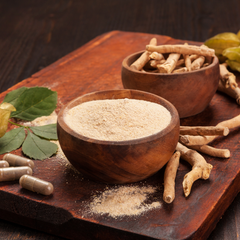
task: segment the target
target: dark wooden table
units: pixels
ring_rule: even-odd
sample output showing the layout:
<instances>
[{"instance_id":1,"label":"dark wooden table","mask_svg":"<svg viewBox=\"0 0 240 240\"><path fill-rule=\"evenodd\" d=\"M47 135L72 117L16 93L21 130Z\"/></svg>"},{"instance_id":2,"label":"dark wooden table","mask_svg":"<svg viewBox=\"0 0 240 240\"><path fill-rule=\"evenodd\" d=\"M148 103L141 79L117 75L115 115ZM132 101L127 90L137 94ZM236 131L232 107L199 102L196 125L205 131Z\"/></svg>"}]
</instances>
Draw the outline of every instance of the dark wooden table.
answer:
<instances>
[{"instance_id":1,"label":"dark wooden table","mask_svg":"<svg viewBox=\"0 0 240 240\"><path fill-rule=\"evenodd\" d=\"M2 92L36 72L76 49L102 33L114 30L119 30L135 32L142 32L166 35L179 39L198 41L203 41L212 36L222 32L238 32L240 28L240 2L236 0L220 1L214 0L210 1L204 0L170 0L166 1L160 0L84 0L34 0L1 0L0 5L0 91ZM240 193L227 210L208 239L227 240L239 239L240 223ZM53 236L8 222L0 220L0 239L27 239L38 240L43 239L54 240L62 238Z\"/></svg>"}]
</instances>

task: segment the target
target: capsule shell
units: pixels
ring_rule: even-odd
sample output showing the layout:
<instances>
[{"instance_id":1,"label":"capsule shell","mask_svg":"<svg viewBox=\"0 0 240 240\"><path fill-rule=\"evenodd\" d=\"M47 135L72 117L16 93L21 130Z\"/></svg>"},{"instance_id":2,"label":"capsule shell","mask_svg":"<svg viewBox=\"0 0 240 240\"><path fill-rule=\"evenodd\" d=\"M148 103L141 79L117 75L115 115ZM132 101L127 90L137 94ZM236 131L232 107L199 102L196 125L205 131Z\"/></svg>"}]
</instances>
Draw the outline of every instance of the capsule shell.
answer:
<instances>
[{"instance_id":1,"label":"capsule shell","mask_svg":"<svg viewBox=\"0 0 240 240\"><path fill-rule=\"evenodd\" d=\"M23 175L19 180L19 185L20 183L21 187L29 190L33 192L36 192L44 195L48 195L52 194L52 193L54 189L53 185L49 182L43 180L32 176L27 175Z\"/></svg>"},{"instance_id":2,"label":"capsule shell","mask_svg":"<svg viewBox=\"0 0 240 240\"><path fill-rule=\"evenodd\" d=\"M3 160L7 161L8 162L10 166L28 166L33 169L34 167L34 162L31 160L27 158L12 154L8 153L9 154L4 155Z\"/></svg>"},{"instance_id":3,"label":"capsule shell","mask_svg":"<svg viewBox=\"0 0 240 240\"><path fill-rule=\"evenodd\" d=\"M0 182L5 181L12 181L17 180L22 176L26 174L28 175L32 175L32 169L30 167L26 166L21 166L23 167L13 167L1 168L0 171Z\"/></svg>"},{"instance_id":4,"label":"capsule shell","mask_svg":"<svg viewBox=\"0 0 240 240\"><path fill-rule=\"evenodd\" d=\"M0 168L4 168L9 167L9 163L7 161L3 160L1 160L0 163Z\"/></svg>"}]
</instances>

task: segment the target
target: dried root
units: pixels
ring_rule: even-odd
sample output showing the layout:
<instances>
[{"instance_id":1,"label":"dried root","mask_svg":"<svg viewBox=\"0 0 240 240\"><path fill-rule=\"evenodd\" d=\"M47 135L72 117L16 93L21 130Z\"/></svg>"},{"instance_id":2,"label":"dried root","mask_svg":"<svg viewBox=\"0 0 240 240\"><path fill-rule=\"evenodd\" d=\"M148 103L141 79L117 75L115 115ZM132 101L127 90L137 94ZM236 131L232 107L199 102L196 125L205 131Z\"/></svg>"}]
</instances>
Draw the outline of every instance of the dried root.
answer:
<instances>
[{"instance_id":1,"label":"dried root","mask_svg":"<svg viewBox=\"0 0 240 240\"><path fill-rule=\"evenodd\" d=\"M213 57L215 55L215 51L212 49L201 46L186 45L182 44L183 45L161 45L159 46L147 45L146 48L147 51L154 52L154 51L162 54L165 53L171 53L188 54L195 54L205 56L209 56Z\"/></svg>"},{"instance_id":2,"label":"dried root","mask_svg":"<svg viewBox=\"0 0 240 240\"><path fill-rule=\"evenodd\" d=\"M195 136L199 135L203 136L205 135L209 136L214 135L227 136L229 132L229 128L228 127L224 127L208 126L192 126L194 127L186 126L180 126L180 134L183 135L191 135Z\"/></svg>"},{"instance_id":3,"label":"dried root","mask_svg":"<svg viewBox=\"0 0 240 240\"><path fill-rule=\"evenodd\" d=\"M225 88L229 88L229 87L233 89L238 87L238 85L236 81L236 76L232 73L227 70L227 64L225 63L219 65L220 71L220 79L222 84Z\"/></svg>"},{"instance_id":4,"label":"dried root","mask_svg":"<svg viewBox=\"0 0 240 240\"><path fill-rule=\"evenodd\" d=\"M224 63L219 65L220 71L220 78L218 88L217 90L226 94L236 100L237 104L239 104L240 106L240 87L239 89L238 84L236 81L236 76L232 73L228 71L227 67L227 63Z\"/></svg>"},{"instance_id":5,"label":"dried root","mask_svg":"<svg viewBox=\"0 0 240 240\"><path fill-rule=\"evenodd\" d=\"M205 57L203 56L199 56L197 59L192 62L191 67L192 70L196 70L200 69L203 65L205 61Z\"/></svg>"},{"instance_id":6,"label":"dried root","mask_svg":"<svg viewBox=\"0 0 240 240\"><path fill-rule=\"evenodd\" d=\"M153 51L150 55L150 58L156 60L165 60L164 56L160 53L154 52Z\"/></svg>"},{"instance_id":7,"label":"dried root","mask_svg":"<svg viewBox=\"0 0 240 240\"><path fill-rule=\"evenodd\" d=\"M176 150L180 152L182 158L186 161L192 166L192 170L184 176L183 185L183 189L185 197L189 196L193 184L196 180L201 179L205 179L205 180L209 178L211 171L213 167L211 164L207 163L203 156L198 153L197 151L190 149L180 143L178 143L176 149Z\"/></svg>"},{"instance_id":8,"label":"dried root","mask_svg":"<svg viewBox=\"0 0 240 240\"><path fill-rule=\"evenodd\" d=\"M172 53L170 54L169 55L167 59L163 64L157 65L158 68L160 73L171 73L175 68L177 64L177 62L180 56L180 54Z\"/></svg>"},{"instance_id":9,"label":"dried root","mask_svg":"<svg viewBox=\"0 0 240 240\"><path fill-rule=\"evenodd\" d=\"M230 151L227 149L221 149L215 148L211 146L207 145L196 145L192 146L189 146L189 148L190 148L197 151L208 155L214 157L225 158L229 158L230 156Z\"/></svg>"},{"instance_id":10,"label":"dried root","mask_svg":"<svg viewBox=\"0 0 240 240\"><path fill-rule=\"evenodd\" d=\"M181 137L180 135L179 141L183 144L187 146L196 145L204 145L209 143L215 139L219 135L209 136L198 136L186 135L182 135ZM223 121L217 124L216 127L225 127L229 129L232 129L240 126L240 115L237 115L237 116L231 119Z\"/></svg>"},{"instance_id":11,"label":"dried root","mask_svg":"<svg viewBox=\"0 0 240 240\"><path fill-rule=\"evenodd\" d=\"M217 90L226 94L236 100L237 104L240 105L240 88L238 86L233 88L231 87L226 87L223 82L224 81L220 80L219 81L218 89Z\"/></svg>"},{"instance_id":12,"label":"dried root","mask_svg":"<svg viewBox=\"0 0 240 240\"><path fill-rule=\"evenodd\" d=\"M176 151L171 158L167 164L164 174L164 187L163 200L167 203L172 203L175 198L175 180L177 172L178 166L179 166L180 152L178 151Z\"/></svg>"},{"instance_id":13,"label":"dried root","mask_svg":"<svg viewBox=\"0 0 240 240\"><path fill-rule=\"evenodd\" d=\"M132 63L130 67L135 70L142 70L142 69L150 59L150 52L146 51L133 63ZM155 45L157 45L157 41L156 38L152 38L150 42L150 46Z\"/></svg>"},{"instance_id":14,"label":"dried root","mask_svg":"<svg viewBox=\"0 0 240 240\"><path fill-rule=\"evenodd\" d=\"M203 156L199 153L203 153L213 157L226 158L230 158L230 151L227 149L219 149L206 144L210 142L219 136L227 136L229 133L229 129L235 128L240 126L240 115L239 115L231 119L223 121L219 123L215 126L180 126L180 134L179 141L176 148L176 152L169 161L166 168L164 176L164 193L163 197L165 202L170 203L174 200L175 196L175 180L178 166L179 162L179 157L186 161L192 166L192 170L184 176L183 185L183 189L185 197L189 196L193 184L196 180L201 179L208 179L210 175L211 171L213 167L211 164L207 163Z\"/></svg>"},{"instance_id":15,"label":"dried root","mask_svg":"<svg viewBox=\"0 0 240 240\"><path fill-rule=\"evenodd\" d=\"M149 65L153 68L157 69L157 65L162 64L166 61L165 59L159 60L157 60L153 59L149 61Z\"/></svg>"},{"instance_id":16,"label":"dried root","mask_svg":"<svg viewBox=\"0 0 240 240\"><path fill-rule=\"evenodd\" d=\"M220 149L207 145L209 142L213 141L216 137L221 136L227 136L230 129L240 126L240 115L239 115L231 119L221 122L215 126L197 126L193 127L185 126L180 126L180 134L179 141L176 150L180 151L181 157L192 165L192 169L189 173L185 175L183 182L183 190L186 197L190 195L192 185L196 180L200 178L204 179L208 179L211 173L212 165L206 162L205 158L199 153L203 153L213 157L226 158L230 158L230 151L227 149Z\"/></svg>"},{"instance_id":17,"label":"dried root","mask_svg":"<svg viewBox=\"0 0 240 240\"><path fill-rule=\"evenodd\" d=\"M191 71L197 70L210 64L215 53L214 50L207 47L203 45L201 46L188 45L187 43L183 44L175 45L161 45L157 46L157 41L154 37L147 46L145 52L133 63L132 63L130 67L135 70L143 71L148 72L168 73L175 73ZM154 67L156 71L152 71ZM163 55L166 54L167 56Z\"/></svg>"},{"instance_id":18,"label":"dried root","mask_svg":"<svg viewBox=\"0 0 240 240\"><path fill-rule=\"evenodd\" d=\"M181 67L183 68L178 68L173 71L173 73L186 72L188 71L187 67Z\"/></svg>"},{"instance_id":19,"label":"dried root","mask_svg":"<svg viewBox=\"0 0 240 240\"><path fill-rule=\"evenodd\" d=\"M187 71L191 71L192 70L191 65L192 65L192 61L189 54L184 54L183 56L186 68L187 68ZM188 45L186 42L185 45Z\"/></svg>"}]
</instances>

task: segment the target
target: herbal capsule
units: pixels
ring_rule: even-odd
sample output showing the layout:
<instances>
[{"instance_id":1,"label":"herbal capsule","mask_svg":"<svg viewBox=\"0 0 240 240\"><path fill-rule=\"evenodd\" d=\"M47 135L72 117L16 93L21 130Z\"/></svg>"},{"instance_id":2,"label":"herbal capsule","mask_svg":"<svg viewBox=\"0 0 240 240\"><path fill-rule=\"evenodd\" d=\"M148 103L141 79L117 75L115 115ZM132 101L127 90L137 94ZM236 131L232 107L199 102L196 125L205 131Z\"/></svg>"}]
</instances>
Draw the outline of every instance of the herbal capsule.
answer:
<instances>
[{"instance_id":1,"label":"herbal capsule","mask_svg":"<svg viewBox=\"0 0 240 240\"><path fill-rule=\"evenodd\" d=\"M34 165L34 162L31 160L27 158L12 154L9 153L7 154L2 158L5 160L9 163L10 166L28 166L33 169Z\"/></svg>"},{"instance_id":2,"label":"herbal capsule","mask_svg":"<svg viewBox=\"0 0 240 240\"><path fill-rule=\"evenodd\" d=\"M40 179L32 176L26 175L25 175L20 178L19 183L21 186L21 187L29 190L35 192L45 195L49 195L53 192L54 188L52 184L51 183Z\"/></svg>"},{"instance_id":3,"label":"herbal capsule","mask_svg":"<svg viewBox=\"0 0 240 240\"><path fill-rule=\"evenodd\" d=\"M32 169L30 167L26 166L21 166L23 167L9 167L0 169L0 182L5 181L13 181L18 179L22 176L26 174L31 175L32 175Z\"/></svg>"},{"instance_id":4,"label":"herbal capsule","mask_svg":"<svg viewBox=\"0 0 240 240\"><path fill-rule=\"evenodd\" d=\"M4 168L9 167L9 163L7 161L3 160L1 161L0 162L0 168Z\"/></svg>"}]
</instances>

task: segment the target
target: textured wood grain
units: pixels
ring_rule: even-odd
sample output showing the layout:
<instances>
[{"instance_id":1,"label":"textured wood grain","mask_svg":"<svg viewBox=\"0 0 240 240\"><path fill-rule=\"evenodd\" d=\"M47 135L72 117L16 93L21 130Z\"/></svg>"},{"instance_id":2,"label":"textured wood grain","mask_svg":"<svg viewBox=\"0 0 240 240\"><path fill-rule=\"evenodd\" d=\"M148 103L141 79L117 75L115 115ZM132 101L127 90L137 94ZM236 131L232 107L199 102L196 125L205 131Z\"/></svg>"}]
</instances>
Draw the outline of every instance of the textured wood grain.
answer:
<instances>
[{"instance_id":1,"label":"textured wood grain","mask_svg":"<svg viewBox=\"0 0 240 240\"><path fill-rule=\"evenodd\" d=\"M163 203L162 207L146 214L136 219L127 218L123 221L114 220L105 216L86 216L85 205L94 191L103 191L106 185L80 177L64 164L59 163L60 159L54 158L37 163L33 173L36 177L40 176L53 183L55 190L54 195L45 197L20 189L19 184L1 183L1 200L0 211L3 219L60 236L75 239L81 234L83 239L91 239L97 237L101 239L108 239L116 235L120 239L205 239L211 232L224 212L231 203L239 191L240 170L238 166L239 153L237 149L238 136L235 130L226 138L220 139L212 145L228 147L232 153L231 159L221 160L206 156L207 161L214 166L210 179L206 181L200 180L194 184L190 197L185 199L182 192L182 178L191 168L185 163L181 163L177 177L176 190L176 198L172 206ZM39 85L48 87L58 92L59 96L58 110L69 101L82 94L98 90L117 89L122 89L120 73L123 56L140 49L145 41L155 36L160 43L170 42L174 43L174 39L149 34L114 31L98 37L87 44L34 75L9 89L8 91L24 86L32 86ZM196 116L180 120L182 125L214 125L219 122L239 114L239 110L233 101L220 94L216 94L205 111ZM162 185L162 169L156 174L148 179L143 183L157 186ZM90 68L97 60L97 56L106 54L106 49L112 49L108 54L108 58L96 65L94 73ZM122 42L129 42L130 38L133 44L126 46L122 46ZM158 197L162 199L162 188L159 188ZM86 64L80 64L84 58ZM6 92L0 95L2 99ZM99 223L101 228L97 227Z\"/></svg>"},{"instance_id":2,"label":"textured wood grain","mask_svg":"<svg viewBox=\"0 0 240 240\"><path fill-rule=\"evenodd\" d=\"M95 1L91 0L86 2L65 0L59 1L51 0L47 2L26 0L22 1L12 0L11 4L7 1L1 1L0 6L1 13L0 24L1 35L0 56L0 74L1 82L0 87L1 91L5 90L14 84L30 76L34 73L45 67L81 46L100 34L113 30L118 30L155 33L170 36L177 39L183 39L197 41L203 41L212 36L220 32L227 31L237 32L239 28L240 17L237 10L240 6L239 2L235 0L230 0L227 4L223 2L192 1L188 0L174 1L176 0L165 1L151 0L147 2L143 0L131 0L124 4L119 1L103 1L99 0Z\"/></svg>"},{"instance_id":3,"label":"textured wood grain","mask_svg":"<svg viewBox=\"0 0 240 240\"><path fill-rule=\"evenodd\" d=\"M91 40L93 38L107 31L117 30L146 32L167 35L179 39L202 41L218 33L226 31L237 32L239 28L240 17L239 13L240 5L239 1L234 0L224 1L210 1L172 0L168 1L158 0L130 0L124 4L120 1L101 0L77 1L64 0L60 1L51 0L47 1L14 0L10 1L2 0L0 4L0 30L1 34L0 41L0 91L4 91L16 83L28 77ZM240 197L239 193L208 239L226 240L239 239L240 226L239 222L240 210ZM0 220L0 239L22 239L29 238L38 240L43 239L60 239L55 237L9 223ZM199 123L198 118L193 118L194 122ZM228 104L233 105L234 101L229 100ZM211 111L206 116L211 118ZM186 122L191 125L192 119Z\"/></svg>"}]
</instances>

